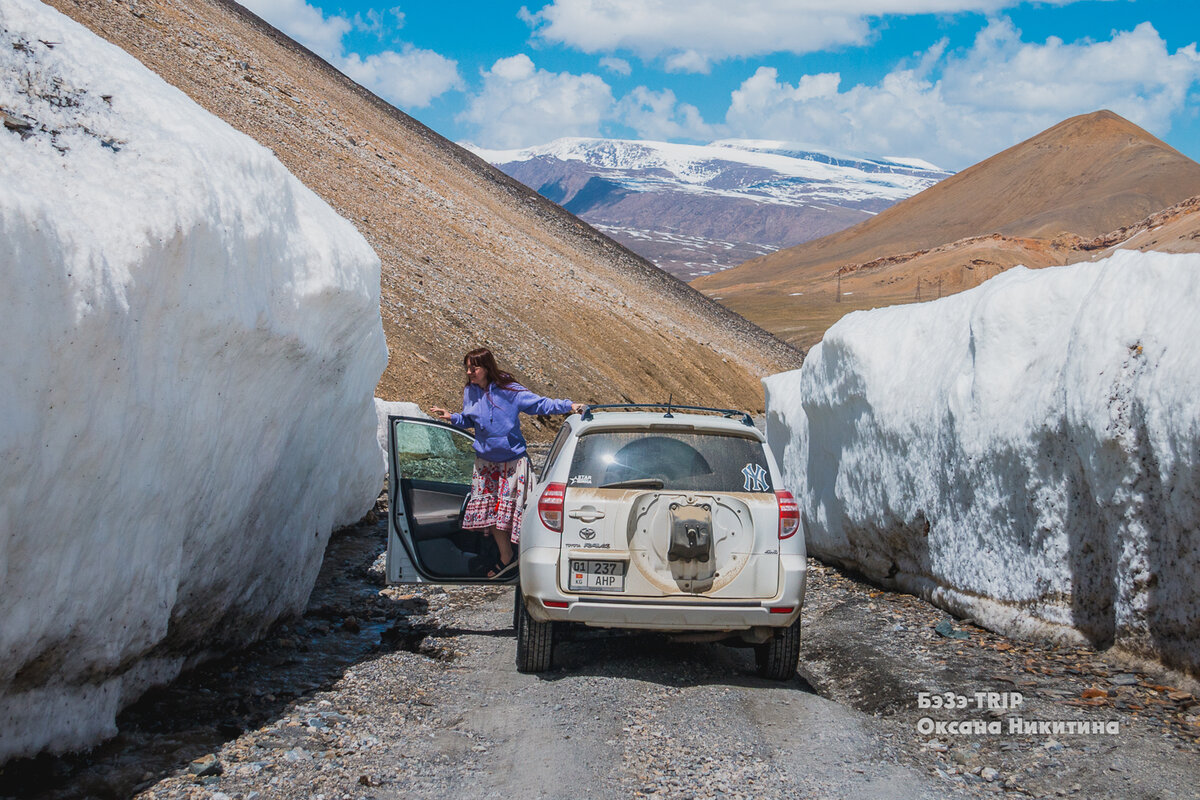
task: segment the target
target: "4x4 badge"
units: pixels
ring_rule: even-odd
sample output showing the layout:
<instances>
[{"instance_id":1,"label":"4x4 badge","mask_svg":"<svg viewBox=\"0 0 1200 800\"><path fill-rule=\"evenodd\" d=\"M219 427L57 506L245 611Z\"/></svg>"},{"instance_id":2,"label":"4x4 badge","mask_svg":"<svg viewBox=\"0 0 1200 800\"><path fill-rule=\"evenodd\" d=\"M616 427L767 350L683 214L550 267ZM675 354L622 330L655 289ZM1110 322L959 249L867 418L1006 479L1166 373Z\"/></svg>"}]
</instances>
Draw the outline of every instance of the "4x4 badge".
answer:
<instances>
[{"instance_id":1,"label":"4x4 badge","mask_svg":"<svg viewBox=\"0 0 1200 800\"><path fill-rule=\"evenodd\" d=\"M590 540L594 539L596 535L596 530L589 528L581 528L579 531L579 537L585 540Z\"/></svg>"}]
</instances>

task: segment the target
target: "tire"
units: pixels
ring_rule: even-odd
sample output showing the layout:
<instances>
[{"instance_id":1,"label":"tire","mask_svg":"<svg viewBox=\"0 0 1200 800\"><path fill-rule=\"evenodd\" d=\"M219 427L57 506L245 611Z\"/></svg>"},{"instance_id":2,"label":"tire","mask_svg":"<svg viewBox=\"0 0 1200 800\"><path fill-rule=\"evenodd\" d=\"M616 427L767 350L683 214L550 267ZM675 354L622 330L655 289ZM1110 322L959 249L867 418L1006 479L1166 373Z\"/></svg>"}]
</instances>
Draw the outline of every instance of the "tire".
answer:
<instances>
[{"instance_id":1,"label":"tire","mask_svg":"<svg viewBox=\"0 0 1200 800\"><path fill-rule=\"evenodd\" d=\"M535 673L547 671L552 667L554 628L553 622L540 622L530 617L526 608L523 595L518 587L516 593L517 608L516 613L517 618L516 633L517 642L516 651L516 666L520 673Z\"/></svg>"},{"instance_id":2,"label":"tire","mask_svg":"<svg viewBox=\"0 0 1200 800\"><path fill-rule=\"evenodd\" d=\"M772 680L784 681L792 679L795 675L798 667L801 633L801 621L799 617L793 624L780 630L767 642L755 647L756 660L760 676Z\"/></svg>"}]
</instances>

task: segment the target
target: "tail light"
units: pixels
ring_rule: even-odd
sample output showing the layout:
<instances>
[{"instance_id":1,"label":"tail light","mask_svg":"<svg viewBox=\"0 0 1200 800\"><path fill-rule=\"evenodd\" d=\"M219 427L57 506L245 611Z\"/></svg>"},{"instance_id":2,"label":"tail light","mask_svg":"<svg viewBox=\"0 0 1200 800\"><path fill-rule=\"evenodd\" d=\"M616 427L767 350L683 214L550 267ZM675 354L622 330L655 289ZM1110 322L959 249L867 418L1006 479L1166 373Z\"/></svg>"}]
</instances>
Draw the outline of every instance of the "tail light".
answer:
<instances>
[{"instance_id":1,"label":"tail light","mask_svg":"<svg viewBox=\"0 0 1200 800\"><path fill-rule=\"evenodd\" d=\"M800 524L798 505L793 495L786 491L776 491L778 505L779 523L779 540L788 538L796 533Z\"/></svg>"},{"instance_id":2,"label":"tail light","mask_svg":"<svg viewBox=\"0 0 1200 800\"><path fill-rule=\"evenodd\" d=\"M566 485L562 483L551 483L546 488L538 500L537 509L540 520L546 528L561 533L563 529L563 516L564 500Z\"/></svg>"}]
</instances>

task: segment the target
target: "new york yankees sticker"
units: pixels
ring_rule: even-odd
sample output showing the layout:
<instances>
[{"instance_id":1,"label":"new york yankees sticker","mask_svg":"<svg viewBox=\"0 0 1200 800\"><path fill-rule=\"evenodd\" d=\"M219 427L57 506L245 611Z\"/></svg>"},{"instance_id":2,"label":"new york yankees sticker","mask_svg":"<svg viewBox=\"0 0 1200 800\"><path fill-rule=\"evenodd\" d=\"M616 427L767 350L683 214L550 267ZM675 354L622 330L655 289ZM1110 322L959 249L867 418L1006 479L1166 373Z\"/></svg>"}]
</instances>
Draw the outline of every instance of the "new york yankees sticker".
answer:
<instances>
[{"instance_id":1,"label":"new york yankees sticker","mask_svg":"<svg viewBox=\"0 0 1200 800\"><path fill-rule=\"evenodd\" d=\"M744 490L748 492L763 492L770 491L770 487L766 470L759 464L748 463L742 470L744 478Z\"/></svg>"}]
</instances>

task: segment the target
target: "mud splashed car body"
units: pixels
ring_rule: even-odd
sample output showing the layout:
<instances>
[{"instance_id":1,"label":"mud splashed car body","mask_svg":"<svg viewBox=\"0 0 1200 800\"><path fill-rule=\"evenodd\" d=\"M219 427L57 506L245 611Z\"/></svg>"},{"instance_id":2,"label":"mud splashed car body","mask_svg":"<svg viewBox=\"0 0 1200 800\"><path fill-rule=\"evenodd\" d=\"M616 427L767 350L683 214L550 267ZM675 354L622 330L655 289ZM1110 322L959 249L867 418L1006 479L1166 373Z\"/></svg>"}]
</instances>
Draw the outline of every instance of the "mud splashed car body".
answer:
<instances>
[{"instance_id":1,"label":"mud splashed car body","mask_svg":"<svg viewBox=\"0 0 1200 800\"><path fill-rule=\"evenodd\" d=\"M769 678L790 679L797 667L806 564L797 506L789 493L780 490L777 466L763 436L742 412L717 409L597 406L567 418L529 494L520 535L519 585L516 593L517 665L522 671L539 672L552 666L555 631L564 624L661 631L696 640L728 641L755 647L760 672ZM389 529L389 580L453 583L487 583L477 570L493 562L479 533L460 530L457 518L470 484L469 435L435 422L394 418L390 419L393 503Z\"/></svg>"}]
</instances>

